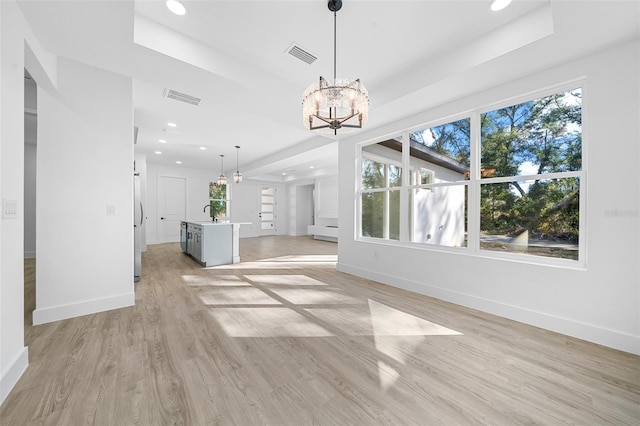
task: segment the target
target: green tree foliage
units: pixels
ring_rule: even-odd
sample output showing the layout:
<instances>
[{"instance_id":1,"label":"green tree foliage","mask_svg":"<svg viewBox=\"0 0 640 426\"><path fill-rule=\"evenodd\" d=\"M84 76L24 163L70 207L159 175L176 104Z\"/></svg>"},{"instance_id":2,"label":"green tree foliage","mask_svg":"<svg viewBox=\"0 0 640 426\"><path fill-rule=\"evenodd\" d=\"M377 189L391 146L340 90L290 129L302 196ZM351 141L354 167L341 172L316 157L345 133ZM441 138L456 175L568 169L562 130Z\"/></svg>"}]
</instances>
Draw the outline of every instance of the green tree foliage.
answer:
<instances>
[{"instance_id":1,"label":"green tree foliage","mask_svg":"<svg viewBox=\"0 0 640 426\"><path fill-rule=\"evenodd\" d=\"M219 185L210 181L209 187L210 207L210 216L213 218L223 217L226 216L227 206L227 185Z\"/></svg>"}]
</instances>

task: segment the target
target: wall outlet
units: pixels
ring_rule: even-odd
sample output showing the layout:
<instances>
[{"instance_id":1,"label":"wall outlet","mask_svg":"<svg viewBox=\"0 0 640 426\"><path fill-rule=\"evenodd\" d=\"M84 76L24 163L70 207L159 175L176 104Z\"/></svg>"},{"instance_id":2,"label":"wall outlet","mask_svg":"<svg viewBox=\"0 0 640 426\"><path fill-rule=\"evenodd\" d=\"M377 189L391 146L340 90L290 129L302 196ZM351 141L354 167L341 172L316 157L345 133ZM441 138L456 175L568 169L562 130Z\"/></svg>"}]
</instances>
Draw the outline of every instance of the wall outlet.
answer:
<instances>
[{"instance_id":1,"label":"wall outlet","mask_svg":"<svg viewBox=\"0 0 640 426\"><path fill-rule=\"evenodd\" d=\"M5 219L16 219L17 217L17 200L2 199L2 218Z\"/></svg>"},{"instance_id":2,"label":"wall outlet","mask_svg":"<svg viewBox=\"0 0 640 426\"><path fill-rule=\"evenodd\" d=\"M106 209L107 207L107 215L116 215L117 213L117 208L116 204L107 204Z\"/></svg>"}]
</instances>

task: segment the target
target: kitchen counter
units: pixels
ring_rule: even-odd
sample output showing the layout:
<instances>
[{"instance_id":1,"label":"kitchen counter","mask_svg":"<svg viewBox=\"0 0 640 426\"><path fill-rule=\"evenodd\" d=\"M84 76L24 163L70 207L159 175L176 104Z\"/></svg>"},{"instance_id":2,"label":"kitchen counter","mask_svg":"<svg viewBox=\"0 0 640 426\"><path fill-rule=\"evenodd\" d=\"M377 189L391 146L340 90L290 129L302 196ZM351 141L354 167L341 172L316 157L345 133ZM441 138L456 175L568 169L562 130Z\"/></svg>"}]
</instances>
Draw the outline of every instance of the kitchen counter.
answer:
<instances>
[{"instance_id":1,"label":"kitchen counter","mask_svg":"<svg viewBox=\"0 0 640 426\"><path fill-rule=\"evenodd\" d=\"M251 222L223 222L203 221L199 222L183 221L181 224L181 245L184 253L190 256L199 263L204 266L215 266L240 262L239 247L239 230L241 225L247 225Z\"/></svg>"}]
</instances>

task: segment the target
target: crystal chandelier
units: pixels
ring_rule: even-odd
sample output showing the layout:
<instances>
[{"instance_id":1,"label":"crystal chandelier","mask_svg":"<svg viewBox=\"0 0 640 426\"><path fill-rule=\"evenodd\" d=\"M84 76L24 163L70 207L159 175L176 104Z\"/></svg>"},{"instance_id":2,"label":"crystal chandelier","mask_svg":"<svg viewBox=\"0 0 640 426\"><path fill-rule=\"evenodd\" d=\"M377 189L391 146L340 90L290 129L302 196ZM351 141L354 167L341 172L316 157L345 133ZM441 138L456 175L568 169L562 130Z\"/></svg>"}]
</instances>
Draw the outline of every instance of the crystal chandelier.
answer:
<instances>
[{"instance_id":1,"label":"crystal chandelier","mask_svg":"<svg viewBox=\"0 0 640 426\"><path fill-rule=\"evenodd\" d=\"M219 186L225 185L227 184L227 180L224 174L224 170L223 163L224 155L220 155L221 159L221 174L218 178L216 182Z\"/></svg>"},{"instance_id":2,"label":"crystal chandelier","mask_svg":"<svg viewBox=\"0 0 640 426\"><path fill-rule=\"evenodd\" d=\"M328 0L328 9L334 13L334 68L333 80L326 80L322 76L305 90L303 97L303 125L310 130L319 130L326 129L336 135L338 129L350 130L356 128L360 128L368 121L368 91L359 79L353 80L342 78L336 78L336 29L337 13L342 7L342 0Z\"/></svg>"},{"instance_id":3,"label":"crystal chandelier","mask_svg":"<svg viewBox=\"0 0 640 426\"><path fill-rule=\"evenodd\" d=\"M237 164L236 171L233 176L233 179L235 183L241 183L243 179L243 177L241 173L239 171L239 152L240 146L235 146L237 154Z\"/></svg>"}]
</instances>

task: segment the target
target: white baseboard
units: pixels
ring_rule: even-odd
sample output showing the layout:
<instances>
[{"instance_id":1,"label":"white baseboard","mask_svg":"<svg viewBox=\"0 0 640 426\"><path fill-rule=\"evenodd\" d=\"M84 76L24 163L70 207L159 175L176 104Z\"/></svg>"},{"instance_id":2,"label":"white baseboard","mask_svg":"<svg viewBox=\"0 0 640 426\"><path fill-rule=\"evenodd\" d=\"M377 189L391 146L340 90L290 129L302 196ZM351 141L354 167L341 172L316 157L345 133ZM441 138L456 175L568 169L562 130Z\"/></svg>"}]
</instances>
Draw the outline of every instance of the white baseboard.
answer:
<instances>
[{"instance_id":1,"label":"white baseboard","mask_svg":"<svg viewBox=\"0 0 640 426\"><path fill-rule=\"evenodd\" d=\"M350 265L337 263L336 270L362 277L403 289L506 318L591 342L630 353L640 355L640 337L626 333L597 326L554 315L504 303L423 283L375 272Z\"/></svg>"},{"instance_id":2,"label":"white baseboard","mask_svg":"<svg viewBox=\"0 0 640 426\"><path fill-rule=\"evenodd\" d=\"M25 251L24 254L24 258L27 259L31 259L36 258L36 252L34 251Z\"/></svg>"},{"instance_id":3,"label":"white baseboard","mask_svg":"<svg viewBox=\"0 0 640 426\"><path fill-rule=\"evenodd\" d=\"M89 300L67 305L62 305L38 309L33 310L33 324L37 325L67 319L90 314L131 306L135 305L135 292L131 292L106 298Z\"/></svg>"},{"instance_id":4,"label":"white baseboard","mask_svg":"<svg viewBox=\"0 0 640 426\"><path fill-rule=\"evenodd\" d=\"M14 358L7 368L3 371L0 380L0 404L2 404L22 375L26 370L28 366L28 347L23 347Z\"/></svg>"}]
</instances>

